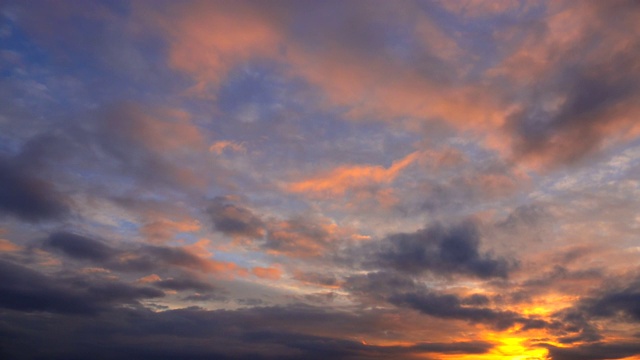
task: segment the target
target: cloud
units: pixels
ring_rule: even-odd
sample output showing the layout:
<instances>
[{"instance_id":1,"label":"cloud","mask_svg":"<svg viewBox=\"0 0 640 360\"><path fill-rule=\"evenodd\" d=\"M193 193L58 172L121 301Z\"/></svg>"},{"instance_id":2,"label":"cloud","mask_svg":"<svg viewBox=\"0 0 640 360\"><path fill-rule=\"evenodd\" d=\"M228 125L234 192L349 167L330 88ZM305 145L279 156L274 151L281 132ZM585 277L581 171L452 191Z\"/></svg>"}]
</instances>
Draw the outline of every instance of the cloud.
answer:
<instances>
[{"instance_id":1,"label":"cloud","mask_svg":"<svg viewBox=\"0 0 640 360\"><path fill-rule=\"evenodd\" d=\"M269 223L266 237L262 247L271 253L280 254L297 257L306 257L322 255L331 245L336 239L337 225L324 218L297 216L289 219L280 221L274 220Z\"/></svg>"},{"instance_id":2,"label":"cloud","mask_svg":"<svg viewBox=\"0 0 640 360\"><path fill-rule=\"evenodd\" d=\"M21 246L17 245L10 241L5 239L0 239L0 252L12 252L21 250L22 248ZM2 233L0 230L0 237Z\"/></svg>"},{"instance_id":3,"label":"cloud","mask_svg":"<svg viewBox=\"0 0 640 360\"><path fill-rule=\"evenodd\" d=\"M225 197L217 197L211 201L210 206L206 209L206 213L210 216L214 229L228 235L252 238L259 238L263 236L264 232L264 222L250 210L235 204Z\"/></svg>"},{"instance_id":4,"label":"cloud","mask_svg":"<svg viewBox=\"0 0 640 360\"><path fill-rule=\"evenodd\" d=\"M199 161L194 155L207 153L202 130L192 123L189 114L179 109L164 107L153 107L130 101L125 101L102 107L91 114L95 120L90 129L91 143L88 147L99 145L101 152L97 156L108 154L111 162L103 165L102 170L111 168L116 174L124 172L144 186L152 184L178 186L190 188L203 186L206 180L196 173L194 167Z\"/></svg>"},{"instance_id":5,"label":"cloud","mask_svg":"<svg viewBox=\"0 0 640 360\"><path fill-rule=\"evenodd\" d=\"M490 301L486 296L479 294L474 294L470 296L462 296L436 289L429 289L425 283L397 273L387 271L369 272L364 275L354 275L347 278L344 287L350 294L367 303L371 301L378 304L385 303L401 308L413 309L430 316L443 319L451 319L460 320L475 324L480 324L498 330L504 330L519 325L522 330L548 328L553 325L540 317L522 315L514 311L491 307Z\"/></svg>"},{"instance_id":6,"label":"cloud","mask_svg":"<svg viewBox=\"0 0 640 360\"><path fill-rule=\"evenodd\" d=\"M314 177L294 182L287 186L285 190L297 193L302 193L309 196L331 196L333 197L342 195L347 191L378 184L388 184L394 181L401 171L417 160L419 156L419 152L413 152L401 159L396 161L388 168L384 168L380 166L357 165L351 166L341 166L324 174L319 174Z\"/></svg>"},{"instance_id":7,"label":"cloud","mask_svg":"<svg viewBox=\"0 0 640 360\"><path fill-rule=\"evenodd\" d=\"M251 210L235 203L228 197L216 197L206 210L206 214L211 218L214 229L228 235L252 240L254 245L270 253L298 257L307 257L320 255L336 241L341 229L329 219L316 216L294 216L287 219L269 218L265 219Z\"/></svg>"},{"instance_id":8,"label":"cloud","mask_svg":"<svg viewBox=\"0 0 640 360\"><path fill-rule=\"evenodd\" d=\"M472 127L478 124L494 122L501 111L481 87L465 84L458 87L469 65L457 39L448 32L419 4L409 2L393 6L380 3L375 6L337 2L326 2L321 4L290 2L267 7L253 3L229 4L207 4L198 2L173 6L170 12L145 9L139 13L142 21L150 22L166 35L169 43L169 57L171 66L192 76L196 84L194 88L200 93L215 92L235 68L256 60L277 62L286 65L284 75L293 80L302 79L323 92L319 102L334 108L345 108L350 116L356 118L394 119L410 117L422 119L445 119L459 125ZM398 27L386 27L381 24L394 22Z\"/></svg>"},{"instance_id":9,"label":"cloud","mask_svg":"<svg viewBox=\"0 0 640 360\"><path fill-rule=\"evenodd\" d=\"M637 343L609 342L605 343L584 344L573 347L559 347L551 345L541 345L549 349L549 355L552 360L600 360L621 359L640 354L640 347Z\"/></svg>"},{"instance_id":10,"label":"cloud","mask_svg":"<svg viewBox=\"0 0 640 360\"><path fill-rule=\"evenodd\" d=\"M45 275L23 266L0 260L0 306L10 309L29 312L48 312L68 314L94 314L112 307L127 304L138 304L140 300L162 297L164 293L156 289L145 287L136 287L123 283L111 281L99 281L80 278L57 278Z\"/></svg>"},{"instance_id":11,"label":"cloud","mask_svg":"<svg viewBox=\"0 0 640 360\"><path fill-rule=\"evenodd\" d=\"M245 153L247 148L241 143L237 143L232 141L222 140L223 141L218 141L209 146L209 151L218 155L223 154L226 149L229 149L238 152Z\"/></svg>"},{"instance_id":12,"label":"cloud","mask_svg":"<svg viewBox=\"0 0 640 360\"><path fill-rule=\"evenodd\" d=\"M438 224L417 231L413 233L402 233L390 235L378 243L365 245L366 253L364 261L365 265L370 267L394 269L407 274L420 274L426 272L430 272L441 275L466 275L481 278L506 278L514 265L504 259L480 252L480 236L475 224L471 222L466 222L446 227Z\"/></svg>"},{"instance_id":13,"label":"cloud","mask_svg":"<svg viewBox=\"0 0 640 360\"><path fill-rule=\"evenodd\" d=\"M464 1L459 1L455 2L445 1L440 1L439 4L446 9L462 17L482 17L499 16L511 11L518 10L523 7L530 6L528 3L524 3L516 0L502 0L487 2L479 0L468 0Z\"/></svg>"},{"instance_id":14,"label":"cloud","mask_svg":"<svg viewBox=\"0 0 640 360\"><path fill-rule=\"evenodd\" d=\"M193 290L201 293L205 293L213 291L215 287L209 283L189 278L169 278L167 279L159 280L149 283L162 289L174 290L176 291Z\"/></svg>"},{"instance_id":15,"label":"cloud","mask_svg":"<svg viewBox=\"0 0 640 360\"><path fill-rule=\"evenodd\" d=\"M590 316L596 318L606 318L621 317L631 322L636 322L640 323L640 281L636 280L622 288L618 287L607 289L596 295L582 299L578 308Z\"/></svg>"},{"instance_id":16,"label":"cloud","mask_svg":"<svg viewBox=\"0 0 640 360\"><path fill-rule=\"evenodd\" d=\"M523 96L518 101L518 109L505 120L516 156L539 166L554 166L578 161L585 156L615 144L612 140L627 141L636 136L640 130L632 119L636 117L640 110L637 106L640 88L637 84L640 74L634 60L640 52L640 41L628 37L629 29L637 29L640 12L633 2L600 3L595 1L578 4L567 2L546 3L545 16L537 21L506 30L502 30L498 38L509 52L499 67L493 70L506 77L513 83L508 88Z\"/></svg>"},{"instance_id":17,"label":"cloud","mask_svg":"<svg viewBox=\"0 0 640 360\"><path fill-rule=\"evenodd\" d=\"M71 319L54 315L50 320L43 316L36 316L17 318L10 313L0 314L0 319L13 321L14 327L2 330L16 341L6 344L3 351L10 356L26 357L34 355L40 347L50 349L47 356L54 359L87 357L95 349L84 345L106 341L110 345L102 351L100 356L105 359L114 359L133 354L140 359L157 359L171 357L234 359L344 359L381 358L414 359L417 355L430 354L485 354L493 348L494 344L483 341L420 342L403 345L387 345L365 344L355 339L346 339L317 333L330 333L333 327L338 332L346 316L351 323L365 315L343 314L316 307L292 305L285 307L268 307L210 311L197 308L191 308L154 312L144 309L120 308L88 318ZM301 323L309 326L306 330L300 328ZM368 329L361 327L362 333L368 333ZM261 324L271 324L265 329Z\"/></svg>"},{"instance_id":18,"label":"cloud","mask_svg":"<svg viewBox=\"0 0 640 360\"><path fill-rule=\"evenodd\" d=\"M7 219L0 245L0 358L91 358L314 359L535 357L582 358L637 356L640 291L636 276L637 193L640 77L639 56L640 9L634 1L495 1L316 2L304 0L219 2L98 2L28 5L12 1L0 7L6 80L0 85L0 218Z\"/></svg>"},{"instance_id":19,"label":"cloud","mask_svg":"<svg viewBox=\"0 0 640 360\"><path fill-rule=\"evenodd\" d=\"M48 246L60 250L66 255L78 259L87 260L99 263L102 263L112 259L118 255L118 251L98 241L76 234L65 232L58 232L50 235L45 243Z\"/></svg>"},{"instance_id":20,"label":"cloud","mask_svg":"<svg viewBox=\"0 0 640 360\"><path fill-rule=\"evenodd\" d=\"M549 328L557 337L559 343L568 344L602 341L606 340L606 328L601 325L613 322L620 324L624 323L635 324L640 323L640 309L638 305L640 297L640 282L636 279L627 280L613 279L605 279L603 284L609 284L602 289L585 294L580 299L561 310L550 315L555 325Z\"/></svg>"},{"instance_id":21,"label":"cloud","mask_svg":"<svg viewBox=\"0 0 640 360\"><path fill-rule=\"evenodd\" d=\"M158 219L150 222L141 227L140 232L152 242L161 243L173 240L178 233L185 232L194 232L200 230L201 227L199 221L191 220L175 221L168 219Z\"/></svg>"},{"instance_id":22,"label":"cloud","mask_svg":"<svg viewBox=\"0 0 640 360\"><path fill-rule=\"evenodd\" d=\"M230 275L243 275L246 270L231 262L218 261L210 258L200 256L187 247L146 245L139 245L114 247L104 242L68 232L58 232L50 235L44 245L61 251L67 256L74 259L85 261L100 265L109 269L126 272L150 272L171 267L194 270L205 273L214 273Z\"/></svg>"},{"instance_id":23,"label":"cloud","mask_svg":"<svg viewBox=\"0 0 640 360\"><path fill-rule=\"evenodd\" d=\"M471 323L479 323L500 330L504 330L512 327L517 324L522 324L524 328L545 328L548 324L545 320L541 319L529 318L522 316L515 312L506 310L497 310L486 307L467 306L474 299L461 299L457 296L452 294L442 294L426 291L417 291L392 295L388 300L392 303L399 306L407 306L428 315L441 318L450 319L457 319L467 321Z\"/></svg>"},{"instance_id":24,"label":"cloud","mask_svg":"<svg viewBox=\"0 0 640 360\"><path fill-rule=\"evenodd\" d=\"M268 279L273 280L278 280L282 276L282 272L279 268L273 267L255 267L251 269L251 271L254 275L260 278Z\"/></svg>"},{"instance_id":25,"label":"cloud","mask_svg":"<svg viewBox=\"0 0 640 360\"><path fill-rule=\"evenodd\" d=\"M0 214L10 214L24 221L35 222L43 220L48 220L59 219L68 213L68 208L62 196L57 192L51 184L29 172L26 168L26 164L21 164L19 158L8 159L0 156Z\"/></svg>"},{"instance_id":26,"label":"cloud","mask_svg":"<svg viewBox=\"0 0 640 360\"><path fill-rule=\"evenodd\" d=\"M294 279L300 282L308 284L317 285L324 287L333 288L339 288L342 282L334 275L330 273L322 272L324 273L316 272L303 272L299 271L294 273Z\"/></svg>"}]
</instances>

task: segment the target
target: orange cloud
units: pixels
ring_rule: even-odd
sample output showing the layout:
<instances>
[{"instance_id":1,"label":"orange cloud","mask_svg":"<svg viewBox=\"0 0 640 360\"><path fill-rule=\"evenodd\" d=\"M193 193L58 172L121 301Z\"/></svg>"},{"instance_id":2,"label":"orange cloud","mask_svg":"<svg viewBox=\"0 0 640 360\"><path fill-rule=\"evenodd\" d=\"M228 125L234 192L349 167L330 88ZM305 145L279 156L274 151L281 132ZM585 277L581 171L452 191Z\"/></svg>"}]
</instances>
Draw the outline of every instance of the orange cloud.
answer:
<instances>
[{"instance_id":1,"label":"orange cloud","mask_svg":"<svg viewBox=\"0 0 640 360\"><path fill-rule=\"evenodd\" d=\"M174 68L196 75L197 82L194 90L201 93L209 85L217 86L232 68L250 58L263 56L274 57L278 56L278 45L282 37L276 27L264 16L260 14L261 10L241 2L214 3L202 1L188 3L190 4L172 4L167 14L158 14L151 20L167 32L171 45L169 61ZM149 9L141 9L145 12Z\"/></svg>"},{"instance_id":2,"label":"orange cloud","mask_svg":"<svg viewBox=\"0 0 640 360\"><path fill-rule=\"evenodd\" d=\"M156 243L161 243L174 240L175 235L181 232L195 232L200 230L201 226L199 222L195 220L174 221L169 219L161 219L146 224L140 229L140 233L150 241Z\"/></svg>"},{"instance_id":3,"label":"orange cloud","mask_svg":"<svg viewBox=\"0 0 640 360\"><path fill-rule=\"evenodd\" d=\"M308 257L322 254L334 241L338 235L343 233L336 224L328 219L324 218L307 219L301 217L280 221L274 221L269 223L265 246L269 253L298 257Z\"/></svg>"},{"instance_id":4,"label":"orange cloud","mask_svg":"<svg viewBox=\"0 0 640 360\"><path fill-rule=\"evenodd\" d=\"M118 107L111 109L107 120L104 125L108 133L114 133L119 136L128 138L132 141L141 143L147 148L157 153L173 153L184 150L204 149L204 140L199 128L191 122L190 115L183 110L170 108L145 108L132 104L122 104Z\"/></svg>"},{"instance_id":5,"label":"orange cloud","mask_svg":"<svg viewBox=\"0 0 640 360\"><path fill-rule=\"evenodd\" d=\"M233 150L233 151L242 153L246 152L246 149L242 143L240 143L229 141L218 141L209 146L209 151L214 153L220 155L227 149Z\"/></svg>"},{"instance_id":6,"label":"orange cloud","mask_svg":"<svg viewBox=\"0 0 640 360\"><path fill-rule=\"evenodd\" d=\"M146 276L139 279L135 282L142 283L152 283L163 280L156 274L153 274Z\"/></svg>"},{"instance_id":7,"label":"orange cloud","mask_svg":"<svg viewBox=\"0 0 640 360\"><path fill-rule=\"evenodd\" d=\"M420 154L419 152L414 152L395 162L388 169L381 166L361 165L341 166L325 173L319 174L311 178L290 183L285 190L296 193L313 193L334 196L342 195L348 190L373 184L388 184L394 181L401 171L411 164L416 161Z\"/></svg>"},{"instance_id":8,"label":"orange cloud","mask_svg":"<svg viewBox=\"0 0 640 360\"><path fill-rule=\"evenodd\" d=\"M251 271L253 275L254 275L260 278L272 280L277 280L281 278L282 272L280 269L273 267L254 267Z\"/></svg>"},{"instance_id":9,"label":"orange cloud","mask_svg":"<svg viewBox=\"0 0 640 360\"><path fill-rule=\"evenodd\" d=\"M486 73L488 79L506 79L512 83L508 88L524 96L525 101L512 109L513 119L506 124L505 133L495 134L488 145L537 169L544 169L560 164L577 161L585 155L634 138L640 134L640 128L636 120L640 113L640 88L636 85L640 72L637 60L638 38L629 37L629 29L640 30L640 10L623 3L613 6L605 2L575 2L555 1L546 4L547 15L537 28L525 26L504 29L494 35L506 54L502 61ZM532 95L531 87L537 89Z\"/></svg>"},{"instance_id":10,"label":"orange cloud","mask_svg":"<svg viewBox=\"0 0 640 360\"><path fill-rule=\"evenodd\" d=\"M21 246L17 245L10 241L5 239L0 239L0 252L13 252L21 250L22 248Z\"/></svg>"},{"instance_id":11,"label":"orange cloud","mask_svg":"<svg viewBox=\"0 0 640 360\"><path fill-rule=\"evenodd\" d=\"M623 73L638 74L639 68L633 64L633 54L619 64L606 59L625 53L636 45L628 36L628 29L639 29L638 12L621 10L594 1L576 4L559 1L540 6L548 13L540 29L530 28L531 24L518 28L495 32L494 39L502 59L497 66L486 71L478 81L468 79L474 65L474 54L461 47L458 37L443 30L431 16L411 3L361 12L345 3L343 11L352 14L350 25L370 31L377 20L392 18L409 28L416 47L429 56L415 58L422 66L394 57L384 43L363 44L345 35L340 19L334 27L322 29L327 33L312 43L295 31L299 14L296 6L266 6L241 2L221 3L198 2L173 4L166 14L140 11L166 34L170 42L169 53L171 66L191 75L196 82L195 91L204 95L214 93L232 70L252 59L269 59L286 65L286 76L304 80L322 90L321 104L346 109L348 116L359 119L372 118L407 123L442 120L461 130L470 131L486 136L484 145L504 156L522 160L535 167L571 161L594 149L605 147L604 139L612 136L624 141L626 133L640 134L640 127L634 120L638 115L637 95L596 114L575 128L555 129L538 147L521 140L511 127L509 120L522 106L513 95L514 89L527 89L559 70L561 64L585 64L596 72L614 73L620 64L625 67ZM508 0L493 2L469 0L452 4L443 1L440 5L457 14L474 17L510 12L524 13L533 5ZM359 176L358 172L375 177L367 167L339 170L334 175L345 177ZM296 184L300 188L307 186L316 192L323 184ZM220 152L229 145L219 144L212 148L212 152ZM611 27L611 18L625 25ZM589 41L594 33L602 38L598 41ZM503 78L509 79L510 85L504 86ZM344 192L344 188L337 188L336 193Z\"/></svg>"},{"instance_id":12,"label":"orange cloud","mask_svg":"<svg viewBox=\"0 0 640 360\"><path fill-rule=\"evenodd\" d=\"M172 6L171 15L156 13L152 21L168 35L170 46L169 56L172 67L193 75L196 82L195 91L202 93L211 88L216 89L233 68L251 59L271 59L287 64L288 76L303 79L323 90L324 98L329 106L346 106L353 117L361 118L370 116L391 118L406 117L444 119L466 128L485 123L500 123L501 110L482 87L453 85L434 75L429 75L389 56L388 49L371 49L376 56L363 52L347 40L311 45L295 32L295 5L290 9L257 5L253 6L241 2L223 3L196 2L187 4L182 3ZM460 59L466 59L465 54L451 35L444 31L426 14L409 3L363 13L346 5L344 11L354 11L354 20L364 27L373 25L380 18L395 17L410 24L420 45L439 63L457 64L446 71L466 71ZM327 34L338 39L345 38L339 27ZM463 74L451 74L452 79ZM144 16L149 21L148 10Z\"/></svg>"}]
</instances>

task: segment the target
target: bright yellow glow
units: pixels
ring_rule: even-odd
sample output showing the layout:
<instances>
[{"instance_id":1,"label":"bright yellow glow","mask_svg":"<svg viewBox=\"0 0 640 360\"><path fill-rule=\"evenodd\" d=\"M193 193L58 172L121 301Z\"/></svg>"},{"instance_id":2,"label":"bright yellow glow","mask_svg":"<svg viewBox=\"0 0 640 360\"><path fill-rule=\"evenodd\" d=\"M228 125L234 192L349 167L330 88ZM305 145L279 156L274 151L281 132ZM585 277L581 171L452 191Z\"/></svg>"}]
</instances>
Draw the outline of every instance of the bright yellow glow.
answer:
<instances>
[{"instance_id":1,"label":"bright yellow glow","mask_svg":"<svg viewBox=\"0 0 640 360\"><path fill-rule=\"evenodd\" d=\"M497 346L493 352L497 354L495 358L503 359L524 360L545 359L547 354L547 350L538 348L530 348L523 343L529 338L517 337L500 338L501 345Z\"/></svg>"},{"instance_id":2,"label":"bright yellow glow","mask_svg":"<svg viewBox=\"0 0 640 360\"><path fill-rule=\"evenodd\" d=\"M487 333L485 340L496 343L496 347L487 354L475 355L456 355L443 357L443 359L452 360L528 360L544 360L548 359L548 353L547 349L528 347L527 342L530 337L526 336L513 336L512 334L498 333Z\"/></svg>"},{"instance_id":3,"label":"bright yellow glow","mask_svg":"<svg viewBox=\"0 0 640 360\"><path fill-rule=\"evenodd\" d=\"M534 303L524 306L518 306L514 307L514 310L523 314L524 315L535 315L543 317L547 316L568 306L569 306L576 301L576 296L571 296L550 294L542 298L536 299Z\"/></svg>"}]
</instances>

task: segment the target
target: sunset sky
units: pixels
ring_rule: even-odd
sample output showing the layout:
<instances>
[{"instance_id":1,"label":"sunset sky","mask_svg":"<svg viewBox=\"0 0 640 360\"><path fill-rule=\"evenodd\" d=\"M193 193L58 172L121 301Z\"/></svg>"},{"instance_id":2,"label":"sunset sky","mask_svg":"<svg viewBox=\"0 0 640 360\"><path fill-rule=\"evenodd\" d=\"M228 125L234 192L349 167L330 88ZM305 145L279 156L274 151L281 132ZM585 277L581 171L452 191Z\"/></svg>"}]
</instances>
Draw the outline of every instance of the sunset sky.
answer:
<instances>
[{"instance_id":1,"label":"sunset sky","mask_svg":"<svg viewBox=\"0 0 640 360\"><path fill-rule=\"evenodd\" d=\"M573 360L640 359L640 3L636 1L319 0L263 1L0 1L0 359L176 359L303 360L310 359Z\"/></svg>"}]
</instances>

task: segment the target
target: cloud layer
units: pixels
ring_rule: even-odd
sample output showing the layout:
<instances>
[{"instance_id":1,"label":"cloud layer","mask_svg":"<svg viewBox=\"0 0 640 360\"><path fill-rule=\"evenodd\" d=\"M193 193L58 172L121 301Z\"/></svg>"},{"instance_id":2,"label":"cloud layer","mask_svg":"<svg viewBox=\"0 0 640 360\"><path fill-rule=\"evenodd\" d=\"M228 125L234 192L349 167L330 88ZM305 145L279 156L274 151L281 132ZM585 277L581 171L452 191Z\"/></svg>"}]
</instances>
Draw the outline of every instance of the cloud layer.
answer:
<instances>
[{"instance_id":1,"label":"cloud layer","mask_svg":"<svg viewBox=\"0 0 640 360\"><path fill-rule=\"evenodd\" d=\"M640 8L635 1L313 1L156 1L2 2L0 12L0 359L167 359L527 359L531 360L636 359L640 356L639 216L640 190L640 37Z\"/></svg>"}]
</instances>

